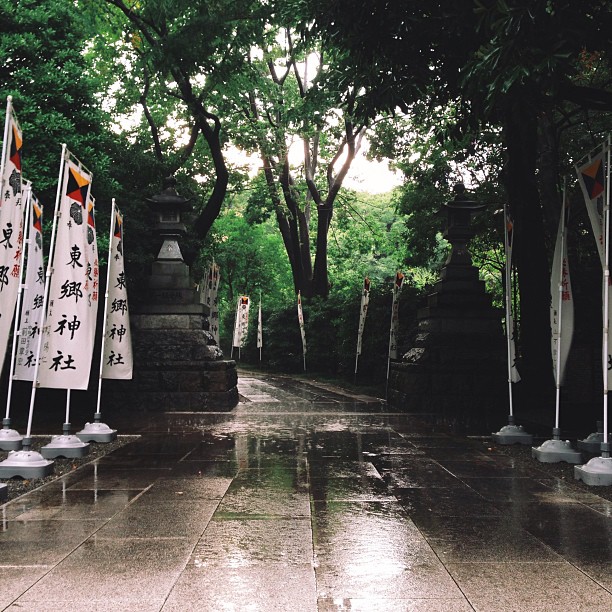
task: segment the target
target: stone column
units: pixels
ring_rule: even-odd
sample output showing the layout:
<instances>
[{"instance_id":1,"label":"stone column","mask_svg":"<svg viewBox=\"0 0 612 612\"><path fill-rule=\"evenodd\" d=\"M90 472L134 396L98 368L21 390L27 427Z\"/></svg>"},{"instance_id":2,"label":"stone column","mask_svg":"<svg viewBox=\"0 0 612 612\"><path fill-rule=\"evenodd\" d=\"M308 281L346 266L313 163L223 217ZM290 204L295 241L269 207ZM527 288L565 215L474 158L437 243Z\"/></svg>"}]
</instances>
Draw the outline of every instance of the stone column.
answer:
<instances>
[{"instance_id":1,"label":"stone column","mask_svg":"<svg viewBox=\"0 0 612 612\"><path fill-rule=\"evenodd\" d=\"M391 405L407 412L435 412L449 415L495 413L506 415L506 386L505 343L501 323L501 311L494 308L471 258L467 245L473 234L470 216L486 207L468 198L463 185L455 187L456 197L445 205L447 220L445 237L451 244L451 250L432 293L427 298L426 305L418 311L416 325L411 334L411 347L404 355L401 361L391 364L387 399Z\"/></svg>"},{"instance_id":2,"label":"stone column","mask_svg":"<svg viewBox=\"0 0 612 612\"><path fill-rule=\"evenodd\" d=\"M174 177L165 180L163 192L147 200L157 220L156 230L162 244L157 259L153 262L148 284L149 289L144 301L131 307L131 320L134 358L134 379L125 385L123 393L129 392L130 401L135 408L147 411L188 411L231 410L238 402L236 363L232 360L226 360L209 330L209 308L202 303L180 249L179 240L187 233L181 215L191 208L189 201L176 193Z\"/></svg>"}]
</instances>

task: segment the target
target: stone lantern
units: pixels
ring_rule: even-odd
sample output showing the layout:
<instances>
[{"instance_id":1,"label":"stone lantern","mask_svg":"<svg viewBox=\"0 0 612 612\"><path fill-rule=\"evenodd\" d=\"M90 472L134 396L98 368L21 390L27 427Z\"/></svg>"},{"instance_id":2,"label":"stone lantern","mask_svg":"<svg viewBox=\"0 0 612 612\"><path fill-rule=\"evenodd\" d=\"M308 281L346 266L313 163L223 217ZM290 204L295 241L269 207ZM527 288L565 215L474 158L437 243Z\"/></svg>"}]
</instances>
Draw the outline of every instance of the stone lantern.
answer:
<instances>
[{"instance_id":1,"label":"stone lantern","mask_svg":"<svg viewBox=\"0 0 612 612\"><path fill-rule=\"evenodd\" d=\"M149 282L149 287L152 291L150 297L155 303L164 304L192 304L196 298L192 287L189 268L184 261L178 241L186 235L186 227L182 219L182 214L192 209L190 200L179 195L176 190L176 179L171 176L164 180L162 193L145 200L155 215L156 221L155 231L162 241L161 247L156 260L152 265L152 270Z\"/></svg>"},{"instance_id":2,"label":"stone lantern","mask_svg":"<svg viewBox=\"0 0 612 612\"><path fill-rule=\"evenodd\" d=\"M451 251L445 263L445 268L457 266L472 266L472 260L466 243L475 235L471 225L471 218L473 214L484 210L486 206L468 198L465 187L461 182L454 186L455 198L443 205L447 213L447 224L444 236L452 246Z\"/></svg>"},{"instance_id":3,"label":"stone lantern","mask_svg":"<svg viewBox=\"0 0 612 612\"><path fill-rule=\"evenodd\" d=\"M391 364L388 388L388 400L390 404L408 412L437 413L485 423L485 419L505 414L505 346L501 323L501 312L493 306L477 268L473 265L467 244L474 234L471 224L472 216L487 207L469 198L462 183L454 187L455 197L444 205L439 215L446 213L446 228L443 236L451 243L451 250L431 293L427 296L425 305L418 310L416 324L410 333L410 344L401 361Z\"/></svg>"},{"instance_id":4,"label":"stone lantern","mask_svg":"<svg viewBox=\"0 0 612 612\"><path fill-rule=\"evenodd\" d=\"M181 253L179 242L188 232L181 216L191 209L190 201L177 194L175 178L165 178L162 192L145 200L155 215L156 223L155 230L162 242L157 258L152 264L146 295L131 311L131 318L134 361L134 376L132 381L114 381L114 391L118 406L128 404L135 410L170 413L177 411L197 412L212 410L230 410L238 403L236 362L225 358L209 329L209 307L200 302L200 297Z\"/></svg>"}]
</instances>

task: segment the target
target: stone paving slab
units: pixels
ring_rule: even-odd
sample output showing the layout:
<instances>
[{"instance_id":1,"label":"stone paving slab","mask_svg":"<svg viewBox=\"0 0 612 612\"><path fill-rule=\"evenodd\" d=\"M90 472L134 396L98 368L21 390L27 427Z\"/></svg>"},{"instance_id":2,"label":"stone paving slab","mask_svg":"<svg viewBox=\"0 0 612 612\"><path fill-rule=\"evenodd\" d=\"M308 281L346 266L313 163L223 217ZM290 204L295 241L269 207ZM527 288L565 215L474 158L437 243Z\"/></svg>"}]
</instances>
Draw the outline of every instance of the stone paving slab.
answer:
<instances>
[{"instance_id":1,"label":"stone paving slab","mask_svg":"<svg viewBox=\"0 0 612 612\"><path fill-rule=\"evenodd\" d=\"M240 404L230 413L171 413L128 425L142 438L0 507L0 609L154 612L185 611L335 612L344 611L386 612L543 611L557 608L594 611L612 609L612 503L597 494L545 474L521 470L519 463L488 446L433 426L433 417L386 413L379 399L345 393L330 386L283 377L244 374L239 380Z\"/></svg>"}]
</instances>

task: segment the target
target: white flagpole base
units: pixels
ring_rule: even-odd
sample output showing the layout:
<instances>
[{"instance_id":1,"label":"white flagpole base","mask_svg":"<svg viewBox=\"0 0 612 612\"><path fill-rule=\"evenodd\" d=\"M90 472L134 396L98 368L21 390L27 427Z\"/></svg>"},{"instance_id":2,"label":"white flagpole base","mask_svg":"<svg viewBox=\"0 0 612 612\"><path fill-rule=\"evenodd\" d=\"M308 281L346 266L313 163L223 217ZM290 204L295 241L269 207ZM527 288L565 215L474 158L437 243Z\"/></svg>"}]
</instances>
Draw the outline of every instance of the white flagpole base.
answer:
<instances>
[{"instance_id":1,"label":"white flagpole base","mask_svg":"<svg viewBox=\"0 0 612 612\"><path fill-rule=\"evenodd\" d=\"M53 461L49 461L43 458L41 454L37 452L29 450L30 444L30 439L24 438L24 449L17 451L10 451L6 460L0 462L0 478L5 479L16 477L20 477L24 479L28 479L43 478L53 473Z\"/></svg>"},{"instance_id":2,"label":"white flagpole base","mask_svg":"<svg viewBox=\"0 0 612 612\"><path fill-rule=\"evenodd\" d=\"M582 480L585 484L593 486L608 486L612 485L612 457L594 457L587 463L583 465L578 465L574 467L574 478L577 480Z\"/></svg>"},{"instance_id":3,"label":"white flagpole base","mask_svg":"<svg viewBox=\"0 0 612 612\"><path fill-rule=\"evenodd\" d=\"M577 464L581 463L582 459L581 453L573 449L569 441L563 441L559 439L551 439L544 442L538 447L532 447L532 457L543 463L555 463L564 461L571 464Z\"/></svg>"},{"instance_id":4,"label":"white flagpole base","mask_svg":"<svg viewBox=\"0 0 612 612\"><path fill-rule=\"evenodd\" d=\"M18 450L22 448L23 437L15 430L6 428L7 429L0 429L0 450Z\"/></svg>"},{"instance_id":5,"label":"white flagpole base","mask_svg":"<svg viewBox=\"0 0 612 612\"><path fill-rule=\"evenodd\" d=\"M2 483L1 485L0 483L0 502L5 502L8 498L8 487L7 485Z\"/></svg>"},{"instance_id":6,"label":"white flagpole base","mask_svg":"<svg viewBox=\"0 0 612 612\"><path fill-rule=\"evenodd\" d=\"M531 445L533 442L533 436L524 430L523 426L514 424L514 419L511 414L509 417L509 424L502 427L499 431L492 434L493 441L501 445L509 445L516 444Z\"/></svg>"},{"instance_id":7,"label":"white flagpole base","mask_svg":"<svg viewBox=\"0 0 612 612\"><path fill-rule=\"evenodd\" d=\"M593 454L596 454L600 452L602 442L604 441L603 432L603 421L597 421L597 431L590 434L584 439L578 441L577 445L580 449Z\"/></svg>"},{"instance_id":8,"label":"white flagpole base","mask_svg":"<svg viewBox=\"0 0 612 612\"><path fill-rule=\"evenodd\" d=\"M72 458L79 458L88 455L90 450L90 445L81 441L77 436L68 434L64 434L56 436L52 436L51 442L41 448L41 452L42 456L48 459L57 457Z\"/></svg>"},{"instance_id":9,"label":"white flagpole base","mask_svg":"<svg viewBox=\"0 0 612 612\"><path fill-rule=\"evenodd\" d=\"M590 434L584 439L577 442L577 446L582 450L595 454L600 450L601 445L603 441L603 432L595 432Z\"/></svg>"},{"instance_id":10,"label":"white flagpole base","mask_svg":"<svg viewBox=\"0 0 612 612\"><path fill-rule=\"evenodd\" d=\"M117 430L111 429L107 424L96 421L92 423L87 422L81 431L77 432L76 435L82 442L87 442L108 443L114 441L117 437Z\"/></svg>"}]
</instances>

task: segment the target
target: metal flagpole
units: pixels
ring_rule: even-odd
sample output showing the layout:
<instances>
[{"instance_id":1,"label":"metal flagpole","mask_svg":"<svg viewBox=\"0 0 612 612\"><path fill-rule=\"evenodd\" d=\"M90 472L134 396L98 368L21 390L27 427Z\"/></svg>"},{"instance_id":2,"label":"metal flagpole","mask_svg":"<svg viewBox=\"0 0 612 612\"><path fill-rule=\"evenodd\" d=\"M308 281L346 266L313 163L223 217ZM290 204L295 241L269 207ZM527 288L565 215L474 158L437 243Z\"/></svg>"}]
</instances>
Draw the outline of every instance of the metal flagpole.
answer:
<instances>
[{"instance_id":1,"label":"metal flagpole","mask_svg":"<svg viewBox=\"0 0 612 612\"><path fill-rule=\"evenodd\" d=\"M606 161L606 178L604 212L604 239L603 304L602 370L603 378L603 441L601 445L601 456L592 458L586 465L574 466L574 478L583 480L587 485L599 485L608 486L612 485L612 459L610 455L610 446L608 440L608 373L609 343L608 338L609 316L609 282L610 278L609 269L610 241L610 186L611 170L610 166L612 141L609 134L607 142Z\"/></svg>"},{"instance_id":2,"label":"metal flagpole","mask_svg":"<svg viewBox=\"0 0 612 612\"><path fill-rule=\"evenodd\" d=\"M21 335L20 324L20 315L23 292L25 288L25 265L26 245L29 253L31 241L30 214L31 216L31 199L32 191L30 181L25 181L25 219L23 219L23 225L22 236L24 236L20 258L20 274L21 278L18 290L14 319L13 334L8 384L5 417L0 435L0 447L4 450L15 450L21 447L22 438L16 430L10 429L10 408L12 397L12 390L16 356L17 343L18 339Z\"/></svg>"},{"instance_id":3,"label":"metal flagpole","mask_svg":"<svg viewBox=\"0 0 612 612\"><path fill-rule=\"evenodd\" d=\"M2 155L0 159L0 179L4 176L5 164L6 153L6 149L8 145L8 136L10 124L10 120L12 111L12 96L8 96L7 99L5 121L3 138Z\"/></svg>"},{"instance_id":4,"label":"metal flagpole","mask_svg":"<svg viewBox=\"0 0 612 612\"><path fill-rule=\"evenodd\" d=\"M40 360L43 332L45 322L43 318L37 344L36 359L34 368L26 434L23 439L22 450L13 452L8 459L0 464L0 477L5 478L16 476L27 478L43 477L53 473L53 462L44 458L40 453L31 451L31 432ZM61 149L60 165L49 254L48 258L43 296L43 314L46 310L49 296L50 281L52 273L59 207L64 174L67 146L64 142Z\"/></svg>"},{"instance_id":5,"label":"metal flagpole","mask_svg":"<svg viewBox=\"0 0 612 612\"><path fill-rule=\"evenodd\" d=\"M509 255L510 248L508 226L507 202L504 202L504 247L506 258L505 273L506 297L505 301L506 317L507 360L508 383L509 405L509 423L514 423L513 404L512 369L512 346L511 348L513 330L511 329L513 324L512 313L512 264Z\"/></svg>"},{"instance_id":6,"label":"metal flagpole","mask_svg":"<svg viewBox=\"0 0 612 612\"><path fill-rule=\"evenodd\" d=\"M513 336L513 312L512 305L513 293L511 248L514 232L510 238L509 227L509 218L506 201L504 203L503 212L505 267L505 277L506 293L505 300L506 322L507 356L509 411L508 424L500 428L498 432L492 433L492 439L497 443L503 445L518 444L531 445L533 439L532 435L526 432L522 425L516 425L514 416L512 375L513 369L513 352L512 348Z\"/></svg>"},{"instance_id":7,"label":"metal flagpole","mask_svg":"<svg viewBox=\"0 0 612 612\"><path fill-rule=\"evenodd\" d=\"M98 442L107 443L116 439L117 435L117 430L111 428L106 424L101 422L101 397L103 377L104 361L104 355L106 343L106 335L110 279L113 242L113 237L116 230L117 216L116 200L112 197L111 210L111 216L108 253L107 262L107 269L103 313L101 343L96 409L93 423L86 423L82 430L75 435L83 442Z\"/></svg>"},{"instance_id":8,"label":"metal flagpole","mask_svg":"<svg viewBox=\"0 0 612 612\"><path fill-rule=\"evenodd\" d=\"M532 456L542 462L551 463L563 461L572 464L581 463L581 453L572 448L570 442L561 440L560 419L560 394L562 369L563 315L563 303L564 279L568 282L567 290L571 299L571 291L569 275L566 258L566 237L567 233L566 224L566 182L564 177L562 192L561 213L553 262L551 278L551 299L555 300L553 284L556 283L556 305L551 305L551 323L552 339L557 342L554 347L554 372L556 387L555 410L555 423L552 433L552 439L547 440L538 447L532 449ZM565 332L571 341L572 331L566 327ZM556 279L554 277L555 265L559 266L558 275ZM566 269L568 274L566 279Z\"/></svg>"},{"instance_id":9,"label":"metal flagpole","mask_svg":"<svg viewBox=\"0 0 612 612\"><path fill-rule=\"evenodd\" d=\"M67 146L64 142L62 149L58 182L54 213L54 218L47 265L43 298L43 312L46 312L49 297L50 281L53 271L53 265L55 244L57 231L57 225L59 214L59 207L65 164ZM38 374L40 366L40 358L44 326L44 322L39 335L37 346L37 356L34 370L27 428L26 435L23 444L25 449L31 445L31 428L36 391Z\"/></svg>"},{"instance_id":10,"label":"metal flagpole","mask_svg":"<svg viewBox=\"0 0 612 612\"><path fill-rule=\"evenodd\" d=\"M104 365L104 355L106 336L106 330L108 306L109 289L112 252L113 245L112 240L116 219L115 215L116 207L116 200L112 197L111 214L111 225L107 265L107 272L105 292L105 297L103 313L102 331L99 376L96 407L96 419L101 413L101 404L102 376Z\"/></svg>"},{"instance_id":11,"label":"metal flagpole","mask_svg":"<svg viewBox=\"0 0 612 612\"><path fill-rule=\"evenodd\" d=\"M609 135L608 137L606 179L606 199L604 205L604 250L605 254L604 261L603 284L603 353L602 357L603 375L603 442L601 448L602 451L601 456L609 459L608 426L608 368L609 342L608 338L609 318L609 293L610 273L609 266L610 244L610 183L611 173L610 169L612 141Z\"/></svg>"}]
</instances>

